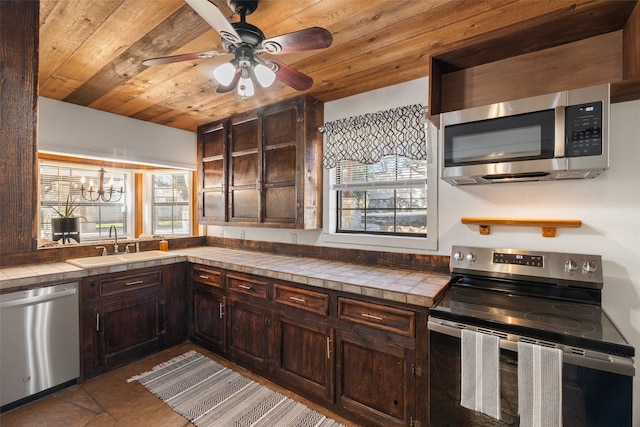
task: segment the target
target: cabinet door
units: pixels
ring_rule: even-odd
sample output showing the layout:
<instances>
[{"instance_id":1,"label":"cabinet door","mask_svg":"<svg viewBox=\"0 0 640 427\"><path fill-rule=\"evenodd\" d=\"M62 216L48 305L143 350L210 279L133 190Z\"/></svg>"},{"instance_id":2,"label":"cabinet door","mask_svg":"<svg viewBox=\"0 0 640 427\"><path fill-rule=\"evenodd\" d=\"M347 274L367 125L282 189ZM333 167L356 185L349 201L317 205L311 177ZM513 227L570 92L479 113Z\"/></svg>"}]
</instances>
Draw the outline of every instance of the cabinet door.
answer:
<instances>
[{"instance_id":1,"label":"cabinet door","mask_svg":"<svg viewBox=\"0 0 640 427\"><path fill-rule=\"evenodd\" d=\"M304 160L298 147L298 143L304 136L303 128L304 114L299 102L288 102L265 108L263 115L264 185L263 191L265 204L264 223L278 223L295 225L303 210L302 204L298 205L297 200L303 201L302 185L298 185L296 178L298 173L304 175L305 171L297 171L297 165L304 165Z\"/></svg>"},{"instance_id":2,"label":"cabinet door","mask_svg":"<svg viewBox=\"0 0 640 427\"><path fill-rule=\"evenodd\" d=\"M275 341L274 345L275 353L274 357L276 376L300 393L327 403L333 403L334 391L334 349L333 332L328 326L325 318L308 314L297 310L287 310L286 313L278 313L275 325Z\"/></svg>"},{"instance_id":3,"label":"cabinet door","mask_svg":"<svg viewBox=\"0 0 640 427\"><path fill-rule=\"evenodd\" d=\"M230 222L252 222L257 223L261 221L260 210L261 201L260 192L262 181L260 174L261 152L259 119L254 116L248 118L244 117L232 120L230 128L231 135L230 140L230 156L229 175L230 179L229 194L230 211L229 218Z\"/></svg>"},{"instance_id":4,"label":"cabinet door","mask_svg":"<svg viewBox=\"0 0 640 427\"><path fill-rule=\"evenodd\" d=\"M201 160L198 170L200 193L198 199L198 215L200 220L216 221L223 222L227 220L227 193L226 156L228 132L228 126L226 121L222 121L198 129L198 156Z\"/></svg>"},{"instance_id":5,"label":"cabinet door","mask_svg":"<svg viewBox=\"0 0 640 427\"><path fill-rule=\"evenodd\" d=\"M217 224L232 223L244 226L267 226L285 228L310 229L321 228L322 196L322 136L319 129L323 122L323 104L307 95L228 118L222 121L203 125L198 128L198 166L199 188L198 206L200 223Z\"/></svg>"},{"instance_id":6,"label":"cabinet door","mask_svg":"<svg viewBox=\"0 0 640 427\"><path fill-rule=\"evenodd\" d=\"M337 360L337 393L341 406L357 413L370 421L372 425L388 426L393 425L409 425L415 406L415 378L413 371L415 351L387 342L336 330Z\"/></svg>"},{"instance_id":7,"label":"cabinet door","mask_svg":"<svg viewBox=\"0 0 640 427\"><path fill-rule=\"evenodd\" d=\"M266 371L268 366L268 345L269 335L267 319L267 310L261 306L244 300L235 299L233 296L227 299L228 333L228 352L235 359L246 362L250 368L254 368L260 371Z\"/></svg>"},{"instance_id":8,"label":"cabinet door","mask_svg":"<svg viewBox=\"0 0 640 427\"><path fill-rule=\"evenodd\" d=\"M199 283L194 283L193 306L193 333L195 339L209 345L207 346L214 351L224 352L226 348L225 313L226 299L220 291L216 291L212 286Z\"/></svg>"},{"instance_id":9,"label":"cabinet door","mask_svg":"<svg viewBox=\"0 0 640 427\"><path fill-rule=\"evenodd\" d=\"M100 360L106 366L116 366L155 351L162 346L162 336L165 332L163 326L163 305L159 294L122 300L104 305L100 308L99 324Z\"/></svg>"}]
</instances>

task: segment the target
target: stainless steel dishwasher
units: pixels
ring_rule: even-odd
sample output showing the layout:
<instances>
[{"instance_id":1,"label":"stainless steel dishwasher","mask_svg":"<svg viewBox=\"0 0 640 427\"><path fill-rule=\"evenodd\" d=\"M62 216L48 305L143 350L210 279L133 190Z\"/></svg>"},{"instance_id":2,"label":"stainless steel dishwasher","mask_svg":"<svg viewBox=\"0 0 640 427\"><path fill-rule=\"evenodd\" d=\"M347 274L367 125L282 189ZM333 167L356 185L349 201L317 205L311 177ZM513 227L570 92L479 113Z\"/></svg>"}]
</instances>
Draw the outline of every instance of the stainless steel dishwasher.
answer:
<instances>
[{"instance_id":1,"label":"stainless steel dishwasher","mask_svg":"<svg viewBox=\"0 0 640 427\"><path fill-rule=\"evenodd\" d=\"M19 400L54 387L77 379L79 375L79 321L78 283L66 283L58 285L0 295L0 406L4 407Z\"/></svg>"}]
</instances>

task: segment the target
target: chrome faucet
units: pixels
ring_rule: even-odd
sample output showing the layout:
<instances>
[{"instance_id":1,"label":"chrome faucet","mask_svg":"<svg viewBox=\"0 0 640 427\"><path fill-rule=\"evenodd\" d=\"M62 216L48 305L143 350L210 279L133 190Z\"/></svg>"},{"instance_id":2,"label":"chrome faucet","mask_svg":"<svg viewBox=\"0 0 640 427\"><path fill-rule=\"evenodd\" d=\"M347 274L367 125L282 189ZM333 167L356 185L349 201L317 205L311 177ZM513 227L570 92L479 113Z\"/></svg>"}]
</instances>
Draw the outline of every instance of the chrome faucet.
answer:
<instances>
[{"instance_id":1,"label":"chrome faucet","mask_svg":"<svg viewBox=\"0 0 640 427\"><path fill-rule=\"evenodd\" d=\"M109 238L111 238L112 234L112 230L113 230L115 235L114 248L114 254L115 254L119 253L118 246L118 242L117 229L115 225L111 225L109 231Z\"/></svg>"}]
</instances>

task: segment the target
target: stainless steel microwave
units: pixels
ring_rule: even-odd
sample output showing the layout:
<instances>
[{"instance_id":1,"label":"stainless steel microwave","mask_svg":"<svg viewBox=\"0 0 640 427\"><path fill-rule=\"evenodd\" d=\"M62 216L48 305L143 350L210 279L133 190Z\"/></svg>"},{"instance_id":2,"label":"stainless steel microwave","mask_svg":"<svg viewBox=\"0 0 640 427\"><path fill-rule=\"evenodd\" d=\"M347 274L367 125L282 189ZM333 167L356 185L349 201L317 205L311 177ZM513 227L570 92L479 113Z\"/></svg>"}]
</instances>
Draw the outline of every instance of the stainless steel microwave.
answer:
<instances>
[{"instance_id":1,"label":"stainless steel microwave","mask_svg":"<svg viewBox=\"0 0 640 427\"><path fill-rule=\"evenodd\" d=\"M458 111L443 113L441 117L440 139L442 143L441 178L452 185L494 183L520 181L593 178L609 167L609 113L610 85L606 84L585 88L565 91Z\"/></svg>"}]
</instances>

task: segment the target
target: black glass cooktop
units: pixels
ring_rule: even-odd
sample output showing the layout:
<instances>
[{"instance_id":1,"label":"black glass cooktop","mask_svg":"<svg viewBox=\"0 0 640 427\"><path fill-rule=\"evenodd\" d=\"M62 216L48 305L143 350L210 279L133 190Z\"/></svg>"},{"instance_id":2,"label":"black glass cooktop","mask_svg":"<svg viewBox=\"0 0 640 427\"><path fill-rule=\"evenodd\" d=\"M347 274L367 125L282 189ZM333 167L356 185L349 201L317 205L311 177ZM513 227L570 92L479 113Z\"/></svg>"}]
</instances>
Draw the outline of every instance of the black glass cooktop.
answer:
<instances>
[{"instance_id":1,"label":"black glass cooktop","mask_svg":"<svg viewBox=\"0 0 640 427\"><path fill-rule=\"evenodd\" d=\"M451 284L443 296L431 309L430 315L447 320L465 323L561 344L626 356L634 356L634 348L630 346L598 304L568 301L487 289L482 289Z\"/></svg>"}]
</instances>

